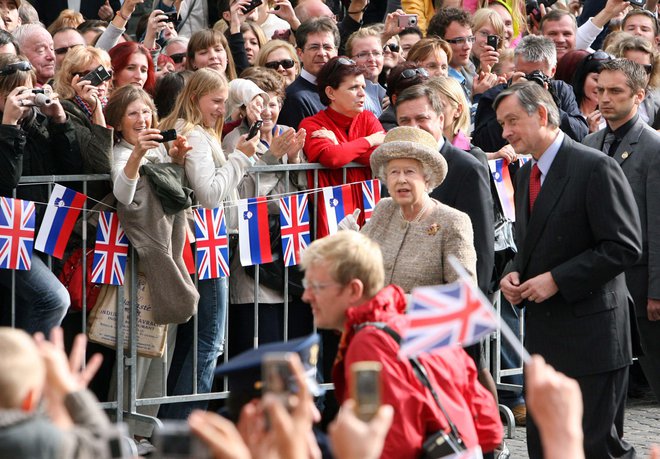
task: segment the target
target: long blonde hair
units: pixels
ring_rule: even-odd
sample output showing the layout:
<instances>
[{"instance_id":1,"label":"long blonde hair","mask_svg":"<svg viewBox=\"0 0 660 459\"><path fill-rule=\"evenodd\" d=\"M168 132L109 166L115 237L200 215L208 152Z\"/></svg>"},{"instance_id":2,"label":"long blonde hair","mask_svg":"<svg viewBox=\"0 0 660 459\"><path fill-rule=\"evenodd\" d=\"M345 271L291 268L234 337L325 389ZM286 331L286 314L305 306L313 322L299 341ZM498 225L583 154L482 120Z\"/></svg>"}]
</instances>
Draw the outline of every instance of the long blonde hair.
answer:
<instances>
[{"instance_id":1,"label":"long blonde hair","mask_svg":"<svg viewBox=\"0 0 660 459\"><path fill-rule=\"evenodd\" d=\"M451 131L455 136L461 130L467 137L470 127L470 106L467 101L465 94L460 84L456 79L449 77L439 76L429 80L426 84L430 87L442 98L444 103L448 103L455 108L461 106L461 111L460 115L452 120L445 120L445 124L451 123Z\"/></svg>"},{"instance_id":2,"label":"long blonde hair","mask_svg":"<svg viewBox=\"0 0 660 459\"><path fill-rule=\"evenodd\" d=\"M111 67L111 59L107 52L99 48L88 46L79 46L69 50L66 56L62 62L60 70L55 74L54 88L61 99L73 99L76 94L72 81L74 74L86 70L93 65L103 65L108 71Z\"/></svg>"},{"instance_id":3,"label":"long blonde hair","mask_svg":"<svg viewBox=\"0 0 660 459\"><path fill-rule=\"evenodd\" d=\"M168 116L164 118L160 124L162 130L172 129L176 126L178 133L185 136L197 126L201 127L220 142L224 120L220 118L215 126L211 128L204 126L203 119L203 115L199 108L199 101L203 96L223 88L228 88L228 83L226 77L220 72L216 70L208 68L203 68L194 72L178 96L174 107ZM218 162L214 156L214 161Z\"/></svg>"}]
</instances>

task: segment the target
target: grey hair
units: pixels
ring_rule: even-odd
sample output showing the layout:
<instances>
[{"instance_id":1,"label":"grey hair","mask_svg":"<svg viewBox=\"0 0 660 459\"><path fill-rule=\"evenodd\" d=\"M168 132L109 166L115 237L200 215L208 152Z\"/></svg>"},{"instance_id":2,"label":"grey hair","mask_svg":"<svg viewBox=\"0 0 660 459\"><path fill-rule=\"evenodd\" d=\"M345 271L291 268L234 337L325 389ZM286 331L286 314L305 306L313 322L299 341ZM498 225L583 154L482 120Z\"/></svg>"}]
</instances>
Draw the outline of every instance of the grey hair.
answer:
<instances>
[{"instance_id":1,"label":"grey hair","mask_svg":"<svg viewBox=\"0 0 660 459\"><path fill-rule=\"evenodd\" d=\"M164 47L166 47L173 44L181 44L185 46L187 46L189 42L189 39L185 37L181 36L178 36L167 40Z\"/></svg>"},{"instance_id":2,"label":"grey hair","mask_svg":"<svg viewBox=\"0 0 660 459\"><path fill-rule=\"evenodd\" d=\"M534 82L522 82L513 85L505 89L498 95L493 103L493 109L496 110L501 102L506 98L513 95L517 95L520 105L526 113L530 116L537 112L539 107L543 106L547 110L548 125L554 127L559 127L560 123L560 117L558 108L549 91Z\"/></svg>"},{"instance_id":3,"label":"grey hair","mask_svg":"<svg viewBox=\"0 0 660 459\"><path fill-rule=\"evenodd\" d=\"M528 62L545 62L551 67L555 67L557 64L557 57L555 43L550 38L534 35L528 35L523 37L514 50L514 59L521 58Z\"/></svg>"},{"instance_id":4,"label":"grey hair","mask_svg":"<svg viewBox=\"0 0 660 459\"><path fill-rule=\"evenodd\" d=\"M30 23L28 24L24 24L18 27L14 30L13 35L15 39L18 43L22 49L25 43L34 33L38 31L42 31L46 32L50 37L50 34L42 25L34 23Z\"/></svg>"},{"instance_id":5,"label":"grey hair","mask_svg":"<svg viewBox=\"0 0 660 459\"><path fill-rule=\"evenodd\" d=\"M426 97L434 112L439 115L443 114L444 106L442 99L438 95L432 88L424 84L418 84L405 89L397 97L395 108L399 106L401 103Z\"/></svg>"}]
</instances>

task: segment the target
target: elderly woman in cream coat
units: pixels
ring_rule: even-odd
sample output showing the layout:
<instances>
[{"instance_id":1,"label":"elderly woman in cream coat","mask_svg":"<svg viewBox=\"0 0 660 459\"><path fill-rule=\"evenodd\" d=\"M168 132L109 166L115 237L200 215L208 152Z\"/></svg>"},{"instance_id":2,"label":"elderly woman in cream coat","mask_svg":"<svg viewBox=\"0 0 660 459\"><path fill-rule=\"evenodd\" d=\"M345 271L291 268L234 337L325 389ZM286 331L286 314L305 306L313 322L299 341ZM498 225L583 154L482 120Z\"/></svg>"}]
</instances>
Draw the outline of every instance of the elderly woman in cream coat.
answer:
<instances>
[{"instance_id":1,"label":"elderly woman in cream coat","mask_svg":"<svg viewBox=\"0 0 660 459\"><path fill-rule=\"evenodd\" d=\"M390 197L382 199L375 208L371 218L361 231L379 244L383 254L386 282L398 285L408 294L414 287L450 283L458 279L458 275L450 266L449 257L454 255L475 279L476 261L471 221L467 215L430 197L428 192L441 184L447 173L447 162L438 152L437 142L431 135L421 129L408 127L398 127L389 131L382 145L375 150L370 159L373 174L386 184Z\"/></svg>"}]
</instances>

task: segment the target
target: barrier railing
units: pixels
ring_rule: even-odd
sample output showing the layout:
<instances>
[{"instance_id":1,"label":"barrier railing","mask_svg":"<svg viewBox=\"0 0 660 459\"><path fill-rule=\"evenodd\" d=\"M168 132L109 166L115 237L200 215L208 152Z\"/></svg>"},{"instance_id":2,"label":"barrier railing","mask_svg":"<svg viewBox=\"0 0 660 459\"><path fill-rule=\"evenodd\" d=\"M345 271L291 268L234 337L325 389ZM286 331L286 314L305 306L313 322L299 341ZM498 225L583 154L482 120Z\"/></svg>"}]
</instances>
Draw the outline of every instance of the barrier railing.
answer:
<instances>
[{"instance_id":1,"label":"barrier railing","mask_svg":"<svg viewBox=\"0 0 660 459\"><path fill-rule=\"evenodd\" d=\"M123 308L124 287L118 287L117 301L116 354L116 390L100 405L112 414L117 422L129 419L145 422L155 426L161 425L161 421L155 416L139 413L137 408L184 402L217 400L228 397L227 380L223 382L222 390L206 393L197 393L197 375L198 365L197 350L198 320L197 315L192 317L194 330L192 371L190 375L193 389L191 394L181 395L167 395L168 353L169 344L167 344L163 357L156 365L162 365L161 396L139 397L137 393L138 364L137 341L136 280L137 276L136 257L131 249L130 262L131 266L130 275L126 282L132 285L129 314L129 334L125 336L123 327L118 325L123 323ZM318 164L289 164L291 165L257 166L249 168L248 173L253 174L257 191L262 175L275 174L284 174L285 193L291 193L299 190L292 190L291 174L311 174L311 182L300 192L318 193L318 171L327 169ZM88 182L109 181L109 175L58 175L23 177L18 186L40 184L48 184L50 191L55 183L82 182L82 193L87 195ZM501 370L499 357L501 340L499 332L492 335L490 357L492 356L492 370L499 388L512 389L500 381L501 377L510 374L518 374L522 369ZM259 347L259 270L255 269L254 280L254 316L253 347ZM289 295L288 282L289 268L285 268L283 289L284 314L282 335L286 341L289 336ZM82 212L82 244L83 266L86 266L88 242L87 225L91 206L85 202ZM87 282L85 269L83 269L83 306L81 314L81 332L87 334L87 318L86 298L84 287ZM15 326L16 301L15 272L12 272L11 313L11 324ZM315 199L310 218L313 222L314 233L312 239L316 237L318 199ZM225 323L225 344L222 359L227 360L227 350L231 345L228 338L228 319ZM510 412L506 416L509 421L508 437L512 437L514 423ZM346 172L348 168L365 166L352 163L343 168L343 183L346 183ZM328 380L321 385L330 391L333 387ZM53 263L49 256L48 264L52 271ZM224 310L228 312L228 304L224 304ZM499 305L496 294L495 306ZM125 342L129 346L124 350Z\"/></svg>"}]
</instances>

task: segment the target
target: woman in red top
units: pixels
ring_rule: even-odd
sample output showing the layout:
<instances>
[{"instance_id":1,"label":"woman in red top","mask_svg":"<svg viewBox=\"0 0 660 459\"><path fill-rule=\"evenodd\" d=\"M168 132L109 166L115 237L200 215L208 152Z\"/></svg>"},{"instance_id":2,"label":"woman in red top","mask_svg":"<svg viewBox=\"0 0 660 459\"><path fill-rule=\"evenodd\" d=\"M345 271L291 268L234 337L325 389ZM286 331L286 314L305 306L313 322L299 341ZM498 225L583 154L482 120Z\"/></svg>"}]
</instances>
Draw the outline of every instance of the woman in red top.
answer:
<instances>
[{"instance_id":1,"label":"woman in red top","mask_svg":"<svg viewBox=\"0 0 660 459\"><path fill-rule=\"evenodd\" d=\"M308 184L309 188L341 185L345 183L357 183L351 186L353 202L346 207L348 211L363 207L361 186L358 182L371 179L369 159L374 149L382 143L385 134L382 126L374 114L363 109L366 99L364 69L345 57L335 57L326 63L317 76L317 86L321 102L329 108L302 120L299 127L305 129L307 134L304 151L308 162L316 162L328 168L338 169L351 162L363 164L365 168L347 168L345 181L342 170L318 171L318 184L315 184L313 171L308 174ZM318 218L317 237L323 237L329 233L324 205L318 205ZM365 214L361 211L360 218Z\"/></svg>"}]
</instances>

